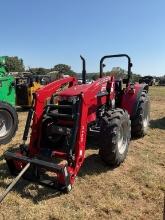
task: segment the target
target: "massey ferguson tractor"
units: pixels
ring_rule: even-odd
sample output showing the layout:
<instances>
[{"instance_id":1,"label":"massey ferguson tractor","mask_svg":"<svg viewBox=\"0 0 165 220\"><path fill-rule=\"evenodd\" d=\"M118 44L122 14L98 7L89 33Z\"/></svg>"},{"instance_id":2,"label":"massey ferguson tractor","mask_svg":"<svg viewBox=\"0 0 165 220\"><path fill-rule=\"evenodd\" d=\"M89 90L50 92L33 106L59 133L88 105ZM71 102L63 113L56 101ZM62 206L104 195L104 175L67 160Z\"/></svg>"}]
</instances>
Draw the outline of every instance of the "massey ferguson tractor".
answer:
<instances>
[{"instance_id":1,"label":"massey ferguson tractor","mask_svg":"<svg viewBox=\"0 0 165 220\"><path fill-rule=\"evenodd\" d=\"M4 57L0 57L0 144L7 144L12 138L15 134L18 127L18 118L17 113L15 107L15 88L14 77L9 75L8 74L5 63L6 61L6 57L2 56Z\"/></svg>"},{"instance_id":2,"label":"massey ferguson tractor","mask_svg":"<svg viewBox=\"0 0 165 220\"><path fill-rule=\"evenodd\" d=\"M134 137L141 137L146 134L149 122L149 108L148 85L136 83L134 84L131 83L131 68L132 64L129 56L125 54L118 55L110 55L102 57L100 61L100 78L90 84L86 84L86 66L85 59L81 57L83 64L82 77L83 81L81 85L78 85L75 79L70 77L56 81L42 88L35 93L33 107L29 113L23 137L23 142L19 147L18 152L5 152L4 156L7 162L11 174L18 175L14 181L7 189L7 190L1 198L1 201L21 176L26 179L49 185L63 191L68 192L72 189L72 186L85 158L85 151L88 133L98 134L100 140L99 155L106 164L114 167L118 166L124 161L126 157L131 136ZM103 77L103 70L104 62L107 58L125 57L128 61L128 77L123 80L115 80L113 76L109 76ZM32 123L32 128L30 138L30 143L26 146L26 141L28 136L29 128Z\"/></svg>"}]
</instances>

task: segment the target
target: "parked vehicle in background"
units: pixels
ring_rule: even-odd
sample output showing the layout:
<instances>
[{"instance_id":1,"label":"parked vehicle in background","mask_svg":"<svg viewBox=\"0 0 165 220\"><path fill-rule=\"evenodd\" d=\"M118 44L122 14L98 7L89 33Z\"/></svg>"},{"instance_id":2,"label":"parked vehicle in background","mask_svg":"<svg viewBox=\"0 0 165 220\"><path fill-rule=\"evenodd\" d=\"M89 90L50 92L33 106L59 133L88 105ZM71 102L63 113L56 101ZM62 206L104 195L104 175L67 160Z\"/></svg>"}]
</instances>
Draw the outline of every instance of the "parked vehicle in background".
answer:
<instances>
[{"instance_id":1,"label":"parked vehicle in background","mask_svg":"<svg viewBox=\"0 0 165 220\"><path fill-rule=\"evenodd\" d=\"M139 80L139 83L145 83L149 85L150 86L155 85L156 81L156 79L154 77L150 76L143 76L145 77L141 77Z\"/></svg>"},{"instance_id":2,"label":"parked vehicle in background","mask_svg":"<svg viewBox=\"0 0 165 220\"><path fill-rule=\"evenodd\" d=\"M49 76L43 75L25 75L27 76L16 77L16 104L24 108L29 107L31 107L33 98L33 94L40 88L45 85L46 85L51 82L51 78Z\"/></svg>"},{"instance_id":3,"label":"parked vehicle in background","mask_svg":"<svg viewBox=\"0 0 165 220\"><path fill-rule=\"evenodd\" d=\"M7 70L6 63L6 57L2 56L1 58L0 56L0 144L7 144L12 138L15 134L17 130L18 126L18 118L17 113L15 107L15 95L16 97L15 90L15 80L13 76L9 75Z\"/></svg>"}]
</instances>

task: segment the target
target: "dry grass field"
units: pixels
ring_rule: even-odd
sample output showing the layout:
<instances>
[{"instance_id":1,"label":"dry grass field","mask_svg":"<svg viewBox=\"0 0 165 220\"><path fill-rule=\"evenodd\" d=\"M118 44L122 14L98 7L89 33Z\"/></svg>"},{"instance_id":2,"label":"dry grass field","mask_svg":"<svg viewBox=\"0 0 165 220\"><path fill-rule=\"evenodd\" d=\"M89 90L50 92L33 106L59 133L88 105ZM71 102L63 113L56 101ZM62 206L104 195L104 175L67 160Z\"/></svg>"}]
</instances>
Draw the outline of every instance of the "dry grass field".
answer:
<instances>
[{"instance_id":1,"label":"dry grass field","mask_svg":"<svg viewBox=\"0 0 165 220\"><path fill-rule=\"evenodd\" d=\"M52 220L63 219L114 219L146 219L148 220L163 219L165 184L165 87L150 87L151 105L151 121L148 135L141 139L136 140L132 140L130 146L127 158L123 164L117 168L112 170L102 162L98 155L98 151L95 147L87 149L85 162L78 176L70 194L60 194L49 188L47 188L21 180L0 205L0 220L5 219L9 220L20 219L48 219ZM15 138L8 145L0 146L0 193L3 192L12 179L7 169L3 156L4 151L11 148L16 144L20 143L24 128L27 112L19 112L19 121L20 119L19 129Z\"/></svg>"}]
</instances>

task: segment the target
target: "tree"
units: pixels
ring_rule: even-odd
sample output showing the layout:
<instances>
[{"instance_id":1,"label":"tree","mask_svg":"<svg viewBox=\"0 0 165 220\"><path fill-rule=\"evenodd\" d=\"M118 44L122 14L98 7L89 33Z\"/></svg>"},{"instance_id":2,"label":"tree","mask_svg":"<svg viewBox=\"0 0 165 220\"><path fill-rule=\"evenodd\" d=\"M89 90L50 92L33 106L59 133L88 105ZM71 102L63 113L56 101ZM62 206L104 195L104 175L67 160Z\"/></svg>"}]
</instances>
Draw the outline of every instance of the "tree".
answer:
<instances>
[{"instance_id":1,"label":"tree","mask_svg":"<svg viewBox=\"0 0 165 220\"><path fill-rule=\"evenodd\" d=\"M6 65L9 72L21 72L25 71L24 65L23 63L23 59L19 58L16 56L12 57L6 57Z\"/></svg>"},{"instance_id":2,"label":"tree","mask_svg":"<svg viewBox=\"0 0 165 220\"><path fill-rule=\"evenodd\" d=\"M119 67L113 67L111 71L110 72L106 72L107 77L108 76L112 76L112 75L117 79L122 79L127 78L128 73L127 72L127 71ZM141 75L133 73L132 72L132 76L131 81L134 82L138 82L140 77L141 77Z\"/></svg>"},{"instance_id":3,"label":"tree","mask_svg":"<svg viewBox=\"0 0 165 220\"><path fill-rule=\"evenodd\" d=\"M66 74L66 73L71 71L71 67L69 65L63 64L57 64L57 66L56 64L52 70L59 72L61 74Z\"/></svg>"},{"instance_id":4,"label":"tree","mask_svg":"<svg viewBox=\"0 0 165 220\"><path fill-rule=\"evenodd\" d=\"M68 76L76 77L77 79L77 74L72 70L69 71L64 74L66 75L70 75Z\"/></svg>"},{"instance_id":5,"label":"tree","mask_svg":"<svg viewBox=\"0 0 165 220\"><path fill-rule=\"evenodd\" d=\"M125 70L119 67L113 67L111 71L106 73L106 75L112 75L117 79L122 79L126 77L127 73Z\"/></svg>"},{"instance_id":6,"label":"tree","mask_svg":"<svg viewBox=\"0 0 165 220\"><path fill-rule=\"evenodd\" d=\"M133 73L132 76L132 81L135 82L139 82L139 80L141 77L141 75Z\"/></svg>"},{"instance_id":7,"label":"tree","mask_svg":"<svg viewBox=\"0 0 165 220\"><path fill-rule=\"evenodd\" d=\"M50 70L51 69L42 68L44 67L40 67L38 68L29 68L29 71L36 75L46 75Z\"/></svg>"},{"instance_id":8,"label":"tree","mask_svg":"<svg viewBox=\"0 0 165 220\"><path fill-rule=\"evenodd\" d=\"M98 73L94 73L96 74L92 75L92 80L97 80L99 78L99 74Z\"/></svg>"}]
</instances>

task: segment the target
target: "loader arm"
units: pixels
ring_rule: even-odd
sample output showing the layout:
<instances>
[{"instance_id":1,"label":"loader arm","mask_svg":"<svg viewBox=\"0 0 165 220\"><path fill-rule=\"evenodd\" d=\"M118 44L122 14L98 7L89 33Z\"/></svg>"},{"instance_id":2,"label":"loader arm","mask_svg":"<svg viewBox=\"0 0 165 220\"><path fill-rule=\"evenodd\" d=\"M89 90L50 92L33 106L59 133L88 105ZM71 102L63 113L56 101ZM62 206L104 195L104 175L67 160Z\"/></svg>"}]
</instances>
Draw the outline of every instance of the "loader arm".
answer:
<instances>
[{"instance_id":1,"label":"loader arm","mask_svg":"<svg viewBox=\"0 0 165 220\"><path fill-rule=\"evenodd\" d=\"M67 84L68 84L68 87L72 87L71 86L76 84L77 82L77 80L73 77L66 77L68 78L61 79L53 82L45 86L37 91L34 95L34 108L35 110L33 118L32 129L31 137L30 141L29 150L31 153L32 154L36 154L37 152L37 146L35 146L35 143L39 142L36 140L39 138L37 134L41 128L42 118L43 113L45 105L49 102L52 96L61 88Z\"/></svg>"}]
</instances>

